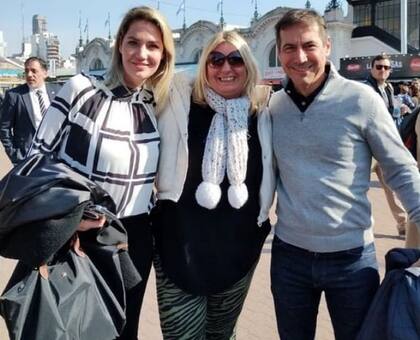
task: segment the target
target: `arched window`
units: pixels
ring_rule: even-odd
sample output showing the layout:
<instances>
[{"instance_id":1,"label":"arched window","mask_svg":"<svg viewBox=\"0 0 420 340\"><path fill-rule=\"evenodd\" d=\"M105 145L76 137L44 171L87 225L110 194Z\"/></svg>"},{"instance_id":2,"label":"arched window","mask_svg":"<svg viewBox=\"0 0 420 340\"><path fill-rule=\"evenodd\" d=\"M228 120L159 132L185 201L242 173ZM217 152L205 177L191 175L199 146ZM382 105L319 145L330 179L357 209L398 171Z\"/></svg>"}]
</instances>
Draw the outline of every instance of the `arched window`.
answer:
<instances>
[{"instance_id":1,"label":"arched window","mask_svg":"<svg viewBox=\"0 0 420 340\"><path fill-rule=\"evenodd\" d=\"M97 70L103 70L105 68L101 60L97 58L98 59L93 60L91 64L89 69L90 71Z\"/></svg>"},{"instance_id":2,"label":"arched window","mask_svg":"<svg viewBox=\"0 0 420 340\"><path fill-rule=\"evenodd\" d=\"M274 67L281 66L279 59L278 61L277 50L276 45L273 45L272 49L270 50L269 59L269 67Z\"/></svg>"}]
</instances>

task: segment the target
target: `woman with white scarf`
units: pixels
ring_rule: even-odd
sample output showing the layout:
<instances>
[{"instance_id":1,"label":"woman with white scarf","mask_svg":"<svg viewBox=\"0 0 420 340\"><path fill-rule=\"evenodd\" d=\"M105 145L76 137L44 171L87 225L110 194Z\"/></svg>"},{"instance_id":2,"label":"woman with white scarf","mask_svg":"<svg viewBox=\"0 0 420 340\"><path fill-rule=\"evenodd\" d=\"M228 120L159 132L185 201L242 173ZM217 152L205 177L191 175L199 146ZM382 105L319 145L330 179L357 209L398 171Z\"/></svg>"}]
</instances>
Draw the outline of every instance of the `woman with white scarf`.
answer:
<instances>
[{"instance_id":1,"label":"woman with white scarf","mask_svg":"<svg viewBox=\"0 0 420 340\"><path fill-rule=\"evenodd\" d=\"M158 126L161 136L160 156L156 183L158 202L152 217L156 246L155 266L160 317L164 339L235 339L235 327L266 237L270 230L268 214L273 199L274 187L274 172L272 164L271 121L264 103L257 99L257 65L245 40L237 32L220 32L211 39L201 56L197 78L193 84L180 74L176 75L170 93L169 105L158 117Z\"/></svg>"}]
</instances>

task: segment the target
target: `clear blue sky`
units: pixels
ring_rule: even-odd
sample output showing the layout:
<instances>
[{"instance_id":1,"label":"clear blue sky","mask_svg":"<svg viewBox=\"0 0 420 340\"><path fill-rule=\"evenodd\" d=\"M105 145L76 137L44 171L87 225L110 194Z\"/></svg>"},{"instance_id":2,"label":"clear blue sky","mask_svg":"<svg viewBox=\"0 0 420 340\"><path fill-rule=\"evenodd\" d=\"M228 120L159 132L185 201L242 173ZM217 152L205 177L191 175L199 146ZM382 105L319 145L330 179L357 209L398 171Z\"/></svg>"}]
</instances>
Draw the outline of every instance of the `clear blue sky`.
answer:
<instances>
[{"instance_id":1,"label":"clear blue sky","mask_svg":"<svg viewBox=\"0 0 420 340\"><path fill-rule=\"evenodd\" d=\"M157 0L133 1L127 0L12 0L0 0L0 29L3 33L4 39L8 43L7 54L20 52L22 39L22 6L23 10L24 35L29 36L32 32L32 16L38 14L46 17L48 31L57 34L61 43L61 54L66 57L73 53L79 38L79 11L81 11L82 19L82 31L85 26L87 18L89 22L89 38L100 37L107 37L108 33L105 23L109 11L111 20L111 34L114 35L125 12L132 7L143 5L157 7ZM254 2L250 0L224 0L224 17L227 24L248 26L254 12ZM186 0L186 22L188 26L199 20L206 20L218 23L220 15L217 10L218 0L204 0L198 1ZM182 14L176 15L178 9L182 0L161 0L160 5L160 10L167 18L172 28L182 28L183 18ZM284 1L262 0L257 0L259 14L262 15L279 6L290 7L304 7L306 0L288 0ZM312 7L322 13L329 1L325 0L311 0ZM342 0L343 8L347 9L347 2ZM83 33L83 39L87 35Z\"/></svg>"}]
</instances>

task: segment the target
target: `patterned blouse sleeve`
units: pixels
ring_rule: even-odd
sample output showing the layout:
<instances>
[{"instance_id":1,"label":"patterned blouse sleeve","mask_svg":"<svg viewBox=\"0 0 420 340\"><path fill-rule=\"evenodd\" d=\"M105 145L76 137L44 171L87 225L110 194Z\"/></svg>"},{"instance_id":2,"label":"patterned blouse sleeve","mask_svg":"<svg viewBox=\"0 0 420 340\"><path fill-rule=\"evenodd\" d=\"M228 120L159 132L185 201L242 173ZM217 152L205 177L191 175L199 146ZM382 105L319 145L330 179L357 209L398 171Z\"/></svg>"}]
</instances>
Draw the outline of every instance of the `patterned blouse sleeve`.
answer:
<instances>
[{"instance_id":1,"label":"patterned blouse sleeve","mask_svg":"<svg viewBox=\"0 0 420 340\"><path fill-rule=\"evenodd\" d=\"M52 153L57 151L63 137L67 131L69 114L71 113L74 103L80 95L82 93L92 87L90 79L82 74L80 74L71 78L62 88L55 97L43 118L36 132L27 156L30 156L37 153Z\"/></svg>"}]
</instances>

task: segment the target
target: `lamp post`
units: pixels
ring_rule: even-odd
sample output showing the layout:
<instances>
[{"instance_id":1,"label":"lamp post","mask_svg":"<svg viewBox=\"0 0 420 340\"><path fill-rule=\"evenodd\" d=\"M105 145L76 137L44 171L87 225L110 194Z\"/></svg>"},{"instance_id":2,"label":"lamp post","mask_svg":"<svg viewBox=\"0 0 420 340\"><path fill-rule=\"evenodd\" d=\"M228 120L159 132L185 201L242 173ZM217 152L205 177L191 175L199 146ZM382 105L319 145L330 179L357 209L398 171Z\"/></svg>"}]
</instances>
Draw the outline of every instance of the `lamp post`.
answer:
<instances>
[{"instance_id":1,"label":"lamp post","mask_svg":"<svg viewBox=\"0 0 420 340\"><path fill-rule=\"evenodd\" d=\"M401 26L401 36L400 41L401 39L401 54L407 54L407 0L401 0L401 16L400 20Z\"/></svg>"}]
</instances>

